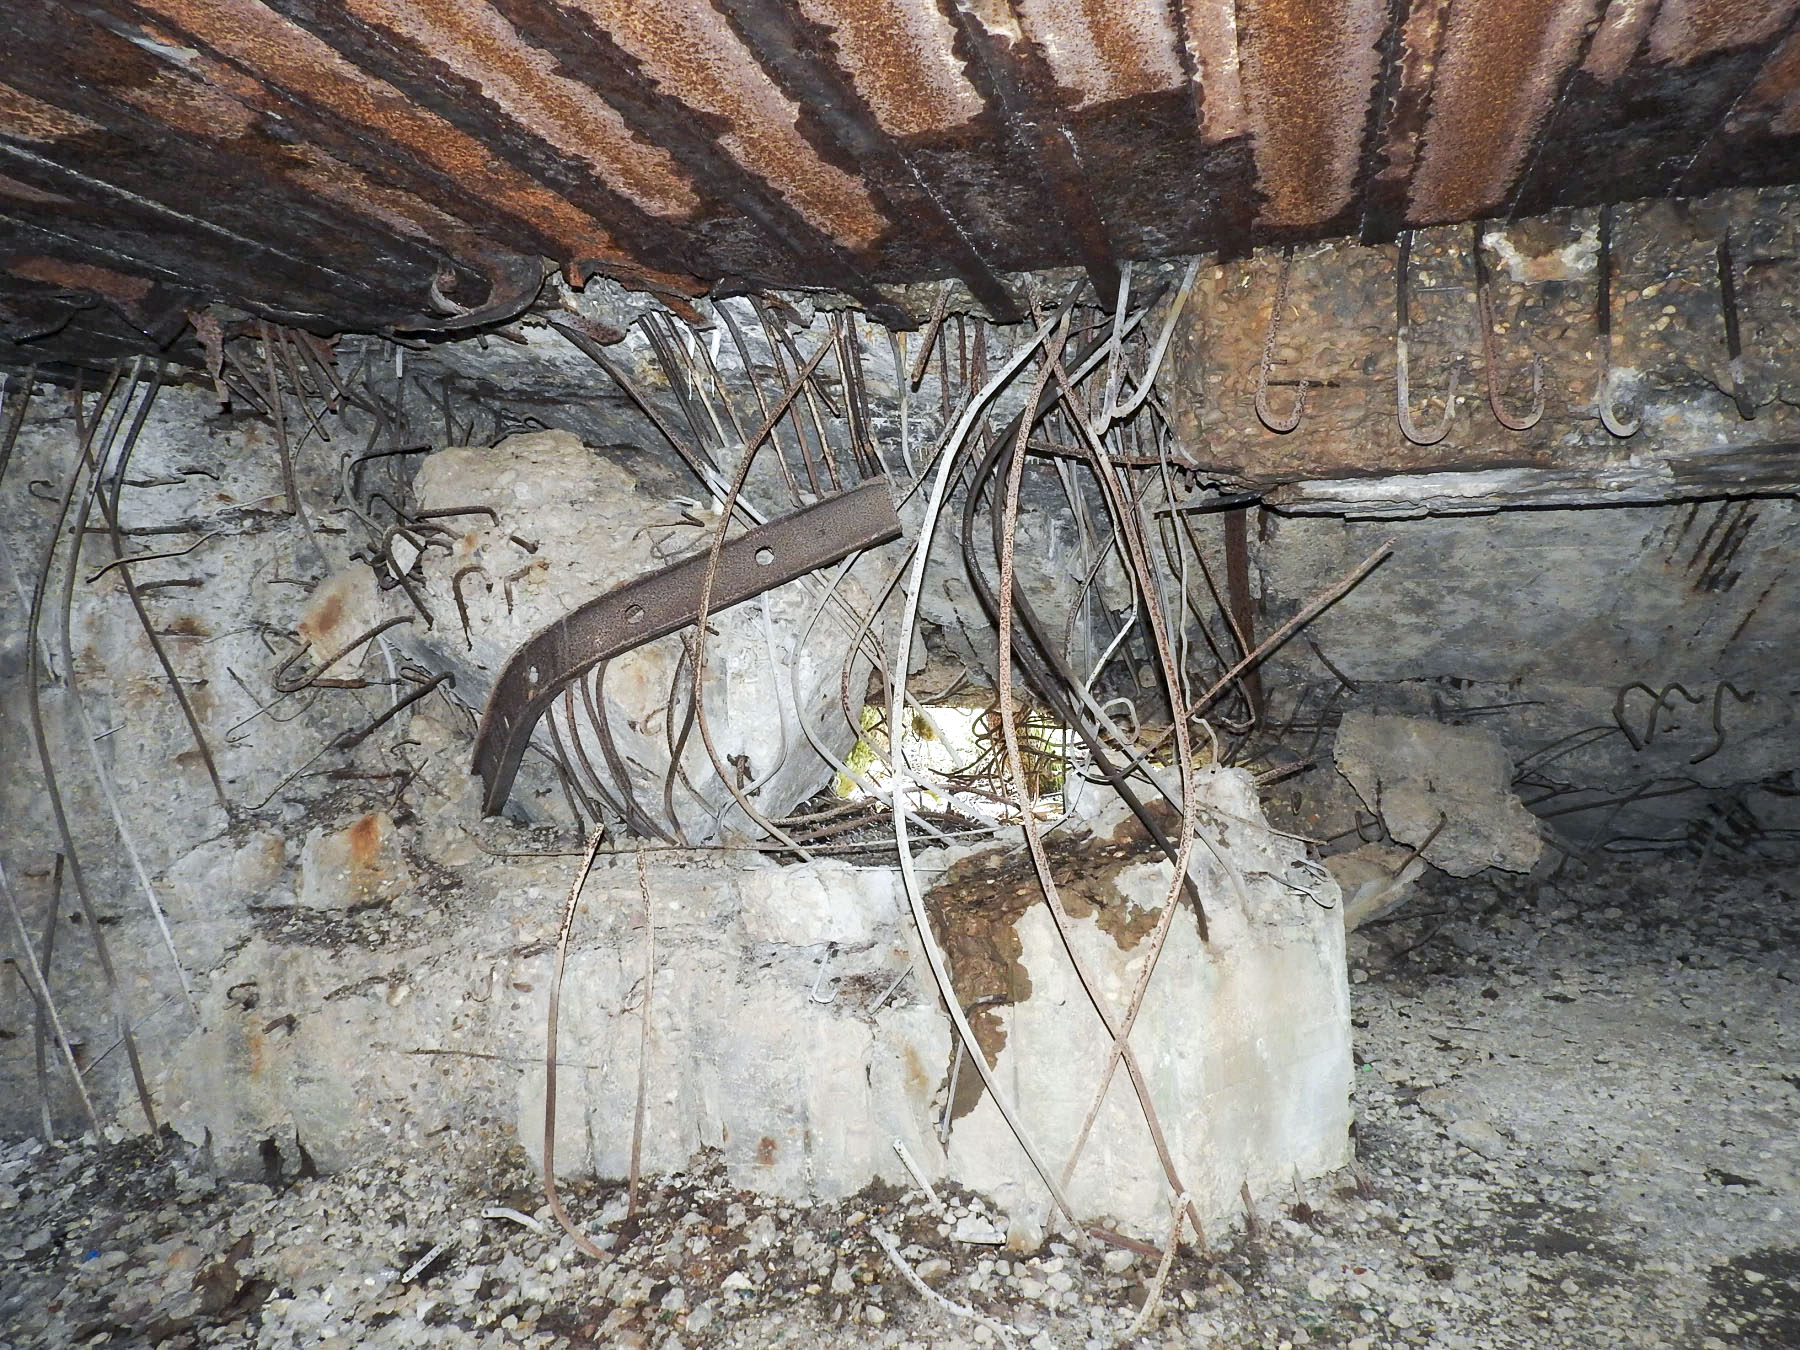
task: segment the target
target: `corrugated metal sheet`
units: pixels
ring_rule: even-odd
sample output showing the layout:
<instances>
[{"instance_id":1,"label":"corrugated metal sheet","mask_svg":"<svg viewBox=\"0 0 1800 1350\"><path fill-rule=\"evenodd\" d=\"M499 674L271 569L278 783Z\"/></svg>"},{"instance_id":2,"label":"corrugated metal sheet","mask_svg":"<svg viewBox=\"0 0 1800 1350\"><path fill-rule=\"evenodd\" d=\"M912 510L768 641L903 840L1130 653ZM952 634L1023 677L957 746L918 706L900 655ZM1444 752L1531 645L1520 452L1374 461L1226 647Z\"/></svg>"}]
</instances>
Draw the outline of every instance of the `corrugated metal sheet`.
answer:
<instances>
[{"instance_id":1,"label":"corrugated metal sheet","mask_svg":"<svg viewBox=\"0 0 1800 1350\"><path fill-rule=\"evenodd\" d=\"M1261 242L1345 235L1380 241L1404 226L1800 179L1800 0L903 0L13 0L0 17L0 325L15 342L68 323L72 305L102 303L138 330L167 334L190 304L219 300L320 330L433 324L447 308L500 310L529 288L539 258L577 277L598 271L674 295L778 285L842 289L891 324L914 321L884 285L954 275L998 317L1018 312L1005 273L1078 263L1109 287L1119 260L1196 252L1242 253Z\"/></svg>"}]
</instances>

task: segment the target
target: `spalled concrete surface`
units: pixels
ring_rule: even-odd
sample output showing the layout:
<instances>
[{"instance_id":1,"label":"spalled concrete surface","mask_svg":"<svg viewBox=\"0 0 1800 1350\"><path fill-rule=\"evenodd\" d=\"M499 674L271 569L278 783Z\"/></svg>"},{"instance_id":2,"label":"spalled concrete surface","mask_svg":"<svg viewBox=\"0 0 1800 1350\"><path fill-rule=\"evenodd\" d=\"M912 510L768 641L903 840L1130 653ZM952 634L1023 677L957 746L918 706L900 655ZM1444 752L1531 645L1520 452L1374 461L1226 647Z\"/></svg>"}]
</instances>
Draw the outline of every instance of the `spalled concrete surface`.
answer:
<instances>
[{"instance_id":1,"label":"spalled concrete surface","mask_svg":"<svg viewBox=\"0 0 1800 1350\"><path fill-rule=\"evenodd\" d=\"M1611 311L1613 391L1621 415L1642 420L1636 434L1622 439L1602 426L1596 399L1607 354L1597 324L1598 218L1593 210L1568 211L1481 229L1494 321L1492 372L1480 334L1471 230L1466 224L1421 230L1413 238L1410 272L1410 409L1420 428L1437 427L1453 371L1459 375L1455 413L1442 440L1417 444L1401 431L1396 400L1396 248L1340 242L1297 251L1270 368L1272 409L1290 409L1296 382L1306 382L1305 412L1297 428L1279 434L1262 423L1253 404L1282 262L1276 251L1203 269L1172 354L1169 384L1188 393L1173 410L1183 448L1212 474L1273 489L1268 502L1290 510L1414 516L1431 504L1446 511L1663 500L1795 489L1791 444L1800 425L1791 392L1800 306L1788 258L1795 252L1795 188L1723 193L1695 203L1644 202L1613 210ZM1717 248L1730 232L1742 355L1735 368L1744 408L1736 402L1722 309ZM1541 361L1542 418L1523 431L1505 428L1488 405L1491 373L1502 409L1516 422L1532 407L1532 362Z\"/></svg>"},{"instance_id":2,"label":"spalled concrete surface","mask_svg":"<svg viewBox=\"0 0 1800 1350\"><path fill-rule=\"evenodd\" d=\"M1201 777L1200 793L1225 823L1215 836L1242 886L1199 844L1192 868L1207 909L1209 937L1203 944L1185 900L1171 925L1131 1038L1180 1182L1208 1219L1231 1214L1246 1183L1257 1193L1340 1166L1348 1156L1350 1031L1336 885L1303 877L1300 845L1267 831L1245 774L1223 771ZM1061 1169L1071 1156L1110 1055L1112 1042L1077 977L1047 907L1037 903L1018 920L1020 982L1031 996L997 1010L1005 1041L994 1072L1054 1167ZM1105 1214L1126 1231L1148 1238L1167 1231L1173 1187L1163 1172L1131 1081L1122 1069L1114 1074L1092 1132L1069 1179L1067 1195L1078 1211ZM1116 1022L1122 1018L1149 954L1147 922L1166 902L1172 868L1166 860L1126 864L1096 896L1094 914L1073 920L1069 936ZM1019 1148L986 1095L970 1113L953 1124L949 1146L950 1174L1042 1224L1049 1219L1041 1183L1020 1169ZM1117 805L1093 824L1103 839L1127 820ZM1316 889L1312 897L1284 883L1302 878Z\"/></svg>"}]
</instances>

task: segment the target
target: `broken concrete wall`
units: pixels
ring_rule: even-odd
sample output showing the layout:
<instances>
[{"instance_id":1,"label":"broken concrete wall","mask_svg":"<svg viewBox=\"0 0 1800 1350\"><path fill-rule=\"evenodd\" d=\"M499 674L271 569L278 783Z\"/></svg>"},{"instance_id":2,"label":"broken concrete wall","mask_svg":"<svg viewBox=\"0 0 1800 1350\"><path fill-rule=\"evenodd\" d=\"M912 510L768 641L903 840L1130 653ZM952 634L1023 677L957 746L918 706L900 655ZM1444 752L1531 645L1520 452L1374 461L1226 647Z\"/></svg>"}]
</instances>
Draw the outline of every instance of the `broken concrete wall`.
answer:
<instances>
[{"instance_id":1,"label":"broken concrete wall","mask_svg":"<svg viewBox=\"0 0 1800 1350\"><path fill-rule=\"evenodd\" d=\"M466 637L433 544L422 562L429 641L401 641L408 624L354 650L317 681L281 688L366 630L357 616L407 613L401 588L382 589L365 560L346 572L342 553L363 536L353 507L333 498L339 448L301 447L294 464L308 513L285 511L281 458L262 424L219 417L207 394L169 389L148 422L122 499L131 531L170 531L192 551L131 566L220 770L229 811L212 799L209 778L108 559L93 536L74 587L76 672L108 771L195 997L191 1010L87 766L84 736L65 687L41 688L58 772L160 1119L199 1139L222 1166L257 1172L264 1143L292 1162L297 1144L324 1168L398 1147L474 1162L520 1144L534 1152L541 1130L543 1008L574 823L543 778L525 786L553 830L481 820L463 688L440 690L358 740L416 686L406 672L411 657L465 662L505 611L504 572L492 595L465 576ZM891 1143L896 1137L930 1176L978 1179L1033 1211L1038 1191L1022 1153L982 1129L980 1109L953 1120L950 1156L937 1144L952 1058L949 1031L890 870L836 863L780 867L751 853L652 851L645 855L655 928L645 1167L676 1168L697 1148L718 1148L743 1183L794 1196L840 1194L906 1175ZM1273 1057L1206 1039L1206 1058L1189 1064L1190 1017L1208 1017L1222 1034L1254 1037L1273 1006L1234 990L1190 932L1175 938L1137 1037L1140 1053L1168 1083L1165 1113L1210 1221L1230 1209L1236 1186L1306 1172L1342 1156L1343 1119L1285 1098L1292 1089L1344 1099L1337 1026L1298 1023L1276 1035ZM564 994L559 1167L616 1174L628 1164L649 944L630 850L602 860L578 915ZM509 497L496 477L500 519L445 517L447 545L467 556L516 547L511 533L552 550L519 524L569 527L565 574L600 564L584 556L654 520L615 463L552 435L525 442L626 483L603 509L562 496ZM50 978L106 1120L138 1120L104 984L65 887ZM52 901L58 850L41 784L23 772L7 782L0 855L36 933ZM1130 1117L1105 1119L1091 1149L1122 1180L1119 1197L1084 1191L1095 1212L1151 1236L1166 1222L1166 1198ZM9 1132L38 1128L32 1001L17 979L0 991L0 1048ZM1266 917L1231 918L1235 889L1197 866L1232 969L1260 988L1259 942L1282 949L1295 935ZM55 484L76 462L68 420L46 401L20 443L12 469ZM1095 1049L1092 1010L1060 999L1026 1000L1005 1015L1019 1018L1015 1049L1045 1037ZM1312 905L1255 875L1291 860L1214 821L1255 904ZM21 623L8 623L7 748L30 749ZM15 558L42 556L56 504L26 493L5 534ZM1151 867L1106 903L1142 926L1163 887ZM1033 981L1053 991L1059 978L1033 918L1017 924ZM1318 945L1308 958L1328 1005L1342 985L1341 949ZM52 1126L76 1128L82 1118L61 1074L49 1078ZM1252 793L1238 776L1219 775L1222 810L1255 821ZM1014 1053L1006 1080L1024 1084L1032 1072L1062 1074L1062 1056ZM163 551L164 533L128 533L131 554ZM421 473L426 504L468 507ZM1309 1119L1317 1137L1267 1130L1270 1119ZM0 599L27 609L33 575Z\"/></svg>"},{"instance_id":2,"label":"broken concrete wall","mask_svg":"<svg viewBox=\"0 0 1800 1350\"><path fill-rule=\"evenodd\" d=\"M1310 687L1302 724L1350 710L1400 714L1484 728L1498 735L1514 762L1518 790L1557 833L1576 838L1634 835L1681 838L1694 822L1746 806L1771 830L1785 828L1791 770L1800 759L1800 722L1785 670L1800 609L1791 562L1800 543L1800 509L1793 500L1770 499L1587 510L1508 512L1487 516L1363 522L1265 513L1252 541L1259 631L1271 631L1331 578L1348 573L1384 540L1394 540L1394 554L1275 658L1264 680L1293 691ZM1294 692L1280 700L1278 719L1291 707Z\"/></svg>"},{"instance_id":3,"label":"broken concrete wall","mask_svg":"<svg viewBox=\"0 0 1800 1350\"><path fill-rule=\"evenodd\" d=\"M385 690L317 690L279 699L270 682L293 645L283 637L320 573L306 530L287 512L279 455L267 424L220 416L215 402L199 390L161 392L125 471L118 548L128 558L162 555L121 568L97 504L89 514L85 545L68 592L72 663L65 663L59 637L67 544L88 488L80 484L42 607L37 690L50 760L99 925L88 924L56 824L35 740L26 644L29 612L78 447L68 391L39 385L7 468L0 545L0 814L0 858L40 959L49 950L50 984L98 1105L131 1099L130 1079L95 942L103 939L118 969L123 1001L147 1062L158 1063L185 1035L191 1019L172 947L195 990L252 923L248 908L294 864L307 812L301 800L344 786L325 777L338 764L318 757L330 734L375 715ZM21 978L8 976L0 1000L0 1077L12 1090L0 1095L0 1130L39 1125L34 1002ZM77 1125L81 1109L50 1043L49 1106L58 1129ZM150 633L194 712L235 821L221 804ZM0 946L28 966L12 917L0 908ZM167 945L131 859L134 852L167 919ZM107 802L108 789L124 817L130 844L115 827ZM124 583L129 573L145 612L140 622ZM98 416L90 389L85 415Z\"/></svg>"}]
</instances>

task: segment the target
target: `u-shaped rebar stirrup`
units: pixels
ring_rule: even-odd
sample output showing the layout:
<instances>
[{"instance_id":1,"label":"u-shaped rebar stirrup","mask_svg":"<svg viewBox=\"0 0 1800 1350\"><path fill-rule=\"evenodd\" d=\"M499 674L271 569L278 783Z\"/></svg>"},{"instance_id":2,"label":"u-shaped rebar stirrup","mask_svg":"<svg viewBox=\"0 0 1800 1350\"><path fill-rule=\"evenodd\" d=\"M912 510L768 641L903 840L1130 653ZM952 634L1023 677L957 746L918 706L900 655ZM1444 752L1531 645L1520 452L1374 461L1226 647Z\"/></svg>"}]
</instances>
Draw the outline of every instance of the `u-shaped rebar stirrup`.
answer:
<instances>
[{"instance_id":1,"label":"u-shaped rebar stirrup","mask_svg":"<svg viewBox=\"0 0 1800 1350\"><path fill-rule=\"evenodd\" d=\"M1598 281L1596 315L1601 354L1601 367L1595 397L1601 423L1612 435L1623 438L1636 434L1642 419L1628 406L1627 416L1620 417L1617 410L1619 403L1613 396L1614 374L1612 366L1611 298L1611 207L1603 204L1599 214L1597 271Z\"/></svg>"},{"instance_id":2,"label":"u-shaped rebar stirrup","mask_svg":"<svg viewBox=\"0 0 1800 1350\"><path fill-rule=\"evenodd\" d=\"M1284 249L1276 297L1271 312L1261 359L1255 397L1255 407L1259 420L1271 431L1283 434L1296 430L1302 416L1306 397L1307 381L1300 379L1292 411L1287 416L1278 416L1271 411L1268 401L1270 374L1281 323L1282 312L1287 304L1294 249L1290 242Z\"/></svg>"},{"instance_id":3,"label":"u-shaped rebar stirrup","mask_svg":"<svg viewBox=\"0 0 1800 1350\"><path fill-rule=\"evenodd\" d=\"M1615 373L1607 363L1602 370L1596 394L1600 420L1605 428L1616 437L1627 438L1636 433L1641 426L1641 418L1633 411L1623 418L1617 410L1620 405L1630 408L1629 404L1615 398L1612 391Z\"/></svg>"},{"instance_id":4,"label":"u-shaped rebar stirrup","mask_svg":"<svg viewBox=\"0 0 1800 1350\"><path fill-rule=\"evenodd\" d=\"M1523 417L1514 418L1503 409L1500 396L1501 386L1494 340L1492 307L1489 292L1489 278L1482 252L1481 225L1477 222L1472 225L1472 251L1475 271L1477 308L1489 405L1496 419L1509 430L1523 431L1536 425L1543 413L1543 362L1540 356L1533 356L1531 369L1532 401L1530 409Z\"/></svg>"},{"instance_id":5,"label":"u-shaped rebar stirrup","mask_svg":"<svg viewBox=\"0 0 1800 1350\"><path fill-rule=\"evenodd\" d=\"M1410 410L1410 382L1408 336L1409 326L1409 285L1408 278L1412 231L1405 231L1400 235L1396 295L1396 368L1398 420L1407 439L1418 445L1434 445L1445 437L1455 415L1455 401L1460 379L1460 367L1453 365L1442 418L1432 429L1421 429L1413 420Z\"/></svg>"}]
</instances>

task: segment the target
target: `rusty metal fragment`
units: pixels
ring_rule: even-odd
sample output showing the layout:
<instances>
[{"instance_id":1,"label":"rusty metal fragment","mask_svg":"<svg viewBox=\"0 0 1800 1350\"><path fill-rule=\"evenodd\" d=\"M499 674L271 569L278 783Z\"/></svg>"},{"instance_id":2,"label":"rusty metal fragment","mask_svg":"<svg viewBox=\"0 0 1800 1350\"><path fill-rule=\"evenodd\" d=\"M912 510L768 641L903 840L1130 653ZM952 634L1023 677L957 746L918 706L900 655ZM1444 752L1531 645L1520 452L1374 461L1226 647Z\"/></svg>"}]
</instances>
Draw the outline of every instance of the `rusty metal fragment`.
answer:
<instances>
[{"instance_id":1,"label":"rusty metal fragment","mask_svg":"<svg viewBox=\"0 0 1800 1350\"><path fill-rule=\"evenodd\" d=\"M504 805L534 726L544 711L570 682L603 662L694 623L709 557L704 552L621 586L580 606L523 644L500 673L484 709L476 740L474 767L484 781L484 813L496 814ZM886 479L874 479L846 492L750 530L722 546L709 610L714 614L857 552L898 538L902 531Z\"/></svg>"}]
</instances>

